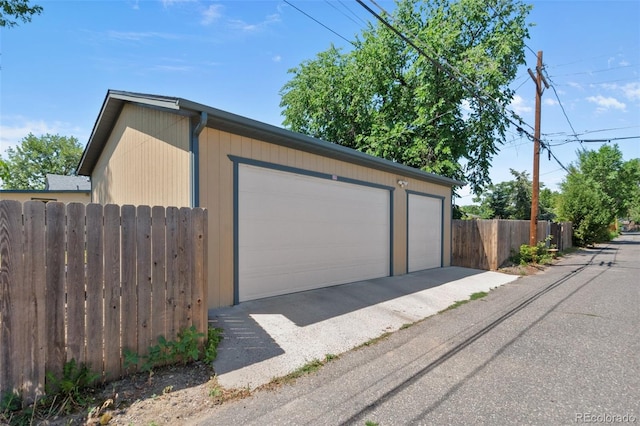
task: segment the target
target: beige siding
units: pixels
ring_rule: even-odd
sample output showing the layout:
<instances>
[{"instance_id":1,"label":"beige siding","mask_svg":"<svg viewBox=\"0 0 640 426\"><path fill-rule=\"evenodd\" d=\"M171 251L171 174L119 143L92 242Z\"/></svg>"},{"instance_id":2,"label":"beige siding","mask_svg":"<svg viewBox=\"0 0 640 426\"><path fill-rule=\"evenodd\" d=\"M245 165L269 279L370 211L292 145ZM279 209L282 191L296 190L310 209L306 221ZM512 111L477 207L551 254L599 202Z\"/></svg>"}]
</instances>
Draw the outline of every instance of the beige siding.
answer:
<instances>
[{"instance_id":1,"label":"beige siding","mask_svg":"<svg viewBox=\"0 0 640 426\"><path fill-rule=\"evenodd\" d=\"M68 203L77 202L87 204L91 202L91 194L88 192L71 192L41 191L9 192L4 192L0 191L0 200L16 200L22 202L34 200L49 201L54 201Z\"/></svg>"},{"instance_id":2,"label":"beige siding","mask_svg":"<svg viewBox=\"0 0 640 426\"><path fill-rule=\"evenodd\" d=\"M93 202L104 204L108 203L137 205L190 207L191 174L189 144L189 121L188 117L133 105L126 103L93 172L92 177L92 192Z\"/></svg>"},{"instance_id":3,"label":"beige siding","mask_svg":"<svg viewBox=\"0 0 640 426\"><path fill-rule=\"evenodd\" d=\"M443 266L450 266L451 234L451 191L449 187L418 180L341 161L287 148L209 128L205 128L200 137L200 205L209 209L209 273L208 282L209 308L231 305L233 301L233 263L233 162L228 158L229 154L306 170L332 174L345 178L349 178L396 188L393 197L393 272L395 276L407 273L407 192L398 186L397 181L404 180L408 182L407 190L444 197L444 229Z\"/></svg>"}]
</instances>

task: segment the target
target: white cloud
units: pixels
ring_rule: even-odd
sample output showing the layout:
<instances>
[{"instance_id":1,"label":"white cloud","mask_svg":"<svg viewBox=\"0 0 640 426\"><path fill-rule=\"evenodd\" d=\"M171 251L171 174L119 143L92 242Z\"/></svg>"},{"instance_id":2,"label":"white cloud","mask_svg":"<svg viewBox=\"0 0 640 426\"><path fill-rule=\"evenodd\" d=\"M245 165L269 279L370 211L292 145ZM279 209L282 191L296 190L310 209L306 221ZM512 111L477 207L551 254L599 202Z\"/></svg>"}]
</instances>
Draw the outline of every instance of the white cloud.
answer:
<instances>
[{"instance_id":1,"label":"white cloud","mask_svg":"<svg viewBox=\"0 0 640 426\"><path fill-rule=\"evenodd\" d=\"M628 83L621 87L622 90L626 98L630 100L634 100L639 99L640 101L640 82L634 82L632 83Z\"/></svg>"},{"instance_id":2,"label":"white cloud","mask_svg":"<svg viewBox=\"0 0 640 426\"><path fill-rule=\"evenodd\" d=\"M48 123L42 120L34 120L19 116L4 116L0 125L0 155L4 156L7 149L15 146L30 133L38 137L47 134L59 134L62 136L73 136L77 137L80 143L84 144L87 141L80 138L81 129L73 127L67 123L59 122ZM89 137L85 135L81 137Z\"/></svg>"},{"instance_id":3,"label":"white cloud","mask_svg":"<svg viewBox=\"0 0 640 426\"><path fill-rule=\"evenodd\" d=\"M276 55L272 57L273 62L279 63L280 61L281 63L282 57L280 55Z\"/></svg>"},{"instance_id":4,"label":"white cloud","mask_svg":"<svg viewBox=\"0 0 640 426\"><path fill-rule=\"evenodd\" d=\"M202 14L202 18L201 23L204 25L209 25L214 22L220 19L222 15L222 11L224 7L220 4L211 4Z\"/></svg>"},{"instance_id":5,"label":"white cloud","mask_svg":"<svg viewBox=\"0 0 640 426\"><path fill-rule=\"evenodd\" d=\"M129 41L142 41L142 40L155 38L167 40L173 40L180 39L181 36L174 34L169 33L149 32L128 32L112 31L108 31L107 36L111 39Z\"/></svg>"},{"instance_id":6,"label":"white cloud","mask_svg":"<svg viewBox=\"0 0 640 426\"><path fill-rule=\"evenodd\" d=\"M253 33L261 31L273 24L277 23L281 21L280 16L278 13L269 15L262 21L258 23L252 24L246 22L241 20L230 20L228 21L231 28L237 30L248 33Z\"/></svg>"},{"instance_id":7,"label":"white cloud","mask_svg":"<svg viewBox=\"0 0 640 426\"><path fill-rule=\"evenodd\" d=\"M568 82L567 84L571 87L581 90L583 90L583 88L579 83L575 82Z\"/></svg>"},{"instance_id":8,"label":"white cloud","mask_svg":"<svg viewBox=\"0 0 640 426\"><path fill-rule=\"evenodd\" d=\"M517 115L518 114L528 113L532 111L532 107L527 105L525 101L522 97L518 95L514 95L514 96L511 102L511 107Z\"/></svg>"},{"instance_id":9,"label":"white cloud","mask_svg":"<svg viewBox=\"0 0 640 426\"><path fill-rule=\"evenodd\" d=\"M550 98L544 98L543 103L548 106L553 106L558 105L558 101L556 99Z\"/></svg>"},{"instance_id":10,"label":"white cloud","mask_svg":"<svg viewBox=\"0 0 640 426\"><path fill-rule=\"evenodd\" d=\"M599 106L598 111L603 111L611 109L616 109L624 111L626 108L626 104L623 103L612 97L606 97L600 95L596 96L592 96L585 98L590 102L594 103Z\"/></svg>"}]
</instances>

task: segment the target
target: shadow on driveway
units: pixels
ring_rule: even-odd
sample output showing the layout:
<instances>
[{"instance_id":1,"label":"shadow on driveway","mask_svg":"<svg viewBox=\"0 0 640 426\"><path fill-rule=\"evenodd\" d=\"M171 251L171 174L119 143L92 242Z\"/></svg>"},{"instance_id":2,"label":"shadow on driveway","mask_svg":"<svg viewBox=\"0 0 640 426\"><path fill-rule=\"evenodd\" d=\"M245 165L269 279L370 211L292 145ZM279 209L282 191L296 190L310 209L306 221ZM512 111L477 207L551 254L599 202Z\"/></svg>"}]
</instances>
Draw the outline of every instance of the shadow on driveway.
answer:
<instances>
[{"instance_id":1,"label":"shadow on driveway","mask_svg":"<svg viewBox=\"0 0 640 426\"><path fill-rule=\"evenodd\" d=\"M215 372L219 375L281 355L286 351L254 320L253 315L276 315L284 317L292 323L290 327L304 327L390 300L439 286L446 283L479 274L486 271L457 267L447 267L428 270L399 276L382 278L352 283L240 303L234 306L209 310L209 325L224 329L223 338L218 349L218 358L214 363ZM353 324L355 328L367 324Z\"/></svg>"}]
</instances>

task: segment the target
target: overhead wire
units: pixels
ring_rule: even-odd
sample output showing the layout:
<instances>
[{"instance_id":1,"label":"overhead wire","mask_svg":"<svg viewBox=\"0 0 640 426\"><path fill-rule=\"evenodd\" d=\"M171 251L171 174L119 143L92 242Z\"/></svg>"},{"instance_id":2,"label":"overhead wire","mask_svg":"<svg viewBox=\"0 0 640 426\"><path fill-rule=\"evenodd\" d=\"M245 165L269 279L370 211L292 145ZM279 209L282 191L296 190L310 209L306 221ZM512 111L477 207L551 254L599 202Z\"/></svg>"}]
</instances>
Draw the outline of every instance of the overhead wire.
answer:
<instances>
[{"instance_id":1,"label":"overhead wire","mask_svg":"<svg viewBox=\"0 0 640 426\"><path fill-rule=\"evenodd\" d=\"M577 133L567 114L565 109L559 96L554 83L551 79L546 71L547 70L543 68L544 72L545 72L547 81L550 83L550 86L553 91L564 116L572 131L574 136ZM576 140L581 143L577 137L576 135Z\"/></svg>"},{"instance_id":2,"label":"overhead wire","mask_svg":"<svg viewBox=\"0 0 640 426\"><path fill-rule=\"evenodd\" d=\"M354 42L348 39L337 32L309 14L299 8L287 0L283 0L286 4L292 7L301 13L331 32L353 46L355 46Z\"/></svg>"},{"instance_id":3,"label":"overhead wire","mask_svg":"<svg viewBox=\"0 0 640 426\"><path fill-rule=\"evenodd\" d=\"M534 136L521 127L525 125L533 130L532 126L525 122L512 111L509 110L489 95L483 93L480 89L455 67L444 58L435 59L424 50L406 36L397 28L372 9L361 0L356 0L361 6L371 14L380 22L413 48L433 65L440 70L448 75L472 93L473 97L483 103L487 103L485 97L491 100L494 104L499 106L503 111L502 115L507 121L516 127L518 131L527 134L533 141ZM392 16L374 0L369 1L381 10L384 15ZM511 116L507 116L506 112L509 112ZM411 35L416 39L415 35ZM461 81L466 79L466 82Z\"/></svg>"}]
</instances>

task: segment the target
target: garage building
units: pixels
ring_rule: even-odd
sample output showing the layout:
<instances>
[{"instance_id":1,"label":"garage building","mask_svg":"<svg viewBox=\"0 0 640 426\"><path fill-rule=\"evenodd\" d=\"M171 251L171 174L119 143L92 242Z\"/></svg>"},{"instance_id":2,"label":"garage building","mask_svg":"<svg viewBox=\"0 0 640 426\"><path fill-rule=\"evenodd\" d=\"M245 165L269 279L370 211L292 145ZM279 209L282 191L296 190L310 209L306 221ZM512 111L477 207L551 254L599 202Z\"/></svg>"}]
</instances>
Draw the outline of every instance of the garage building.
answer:
<instances>
[{"instance_id":1,"label":"garage building","mask_svg":"<svg viewBox=\"0 0 640 426\"><path fill-rule=\"evenodd\" d=\"M208 208L208 306L213 308L265 297L451 265L451 188L464 183L389 161L180 98L109 90L78 168L79 174L90 176L92 203Z\"/></svg>"}]
</instances>

